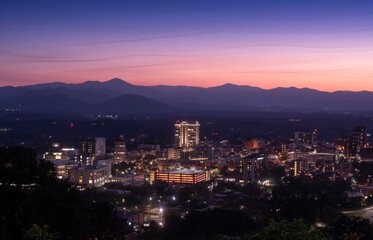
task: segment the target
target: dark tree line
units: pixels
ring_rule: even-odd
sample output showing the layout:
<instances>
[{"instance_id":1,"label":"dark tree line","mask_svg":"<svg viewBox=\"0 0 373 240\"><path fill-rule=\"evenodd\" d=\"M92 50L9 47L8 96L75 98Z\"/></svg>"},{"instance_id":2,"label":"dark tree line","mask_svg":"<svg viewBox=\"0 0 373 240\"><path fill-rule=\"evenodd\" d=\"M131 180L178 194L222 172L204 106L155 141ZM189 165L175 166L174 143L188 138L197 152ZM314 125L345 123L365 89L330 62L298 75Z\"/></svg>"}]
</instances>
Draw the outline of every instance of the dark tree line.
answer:
<instances>
[{"instance_id":1,"label":"dark tree line","mask_svg":"<svg viewBox=\"0 0 373 240\"><path fill-rule=\"evenodd\" d=\"M334 182L316 177L312 178L302 175L299 177L291 177L284 179L283 183L277 186L273 190L271 204L279 209L279 218L291 220L300 218L304 219L307 223L311 224L317 221L322 221L328 223L332 222L340 215L339 208L348 206L349 202L345 191L352 189L348 181L338 180Z\"/></svg>"},{"instance_id":2,"label":"dark tree line","mask_svg":"<svg viewBox=\"0 0 373 240\"><path fill-rule=\"evenodd\" d=\"M54 165L49 162L37 159L34 151L30 149L26 149L22 147L10 147L8 148L0 148L0 200L1 236L5 239L13 239L17 240L25 238L38 230L48 229L52 233L56 233L57 239L83 239L96 238L101 239L117 237L117 239L124 234L124 223L116 217L116 213L114 209L114 203L117 196L113 196L93 189L82 192L77 190L66 181L62 181L57 179Z\"/></svg>"},{"instance_id":3,"label":"dark tree line","mask_svg":"<svg viewBox=\"0 0 373 240\"><path fill-rule=\"evenodd\" d=\"M226 211L217 209L212 211L201 212L195 211L187 215L183 218L175 215L170 215L166 217L164 228L160 228L157 224L151 224L147 238L148 239L172 239L176 240L189 239L214 239L219 235L243 235L253 233L257 225L252 221L248 215L241 211Z\"/></svg>"}]
</instances>

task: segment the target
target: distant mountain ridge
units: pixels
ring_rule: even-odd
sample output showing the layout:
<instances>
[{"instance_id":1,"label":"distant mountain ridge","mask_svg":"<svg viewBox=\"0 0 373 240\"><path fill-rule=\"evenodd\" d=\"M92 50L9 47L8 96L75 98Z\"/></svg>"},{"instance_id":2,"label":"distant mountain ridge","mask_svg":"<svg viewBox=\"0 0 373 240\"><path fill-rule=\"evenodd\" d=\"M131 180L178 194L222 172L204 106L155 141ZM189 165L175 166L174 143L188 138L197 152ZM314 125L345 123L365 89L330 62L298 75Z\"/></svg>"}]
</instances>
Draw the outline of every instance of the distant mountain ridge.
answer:
<instances>
[{"instance_id":1,"label":"distant mountain ridge","mask_svg":"<svg viewBox=\"0 0 373 240\"><path fill-rule=\"evenodd\" d=\"M184 111L291 111L307 112L312 111L318 112L323 111L364 111L369 112L373 111L373 92L364 91L358 92L345 91L325 92L307 88L276 88L268 90L244 85L237 85L229 83L219 86L206 88L185 86L169 86L163 85L147 86L134 85L115 77L107 82L89 81L75 84L58 82L15 87L6 86L0 88L0 109L15 108L21 104L20 111L50 113L54 112L82 114L91 113L142 114Z\"/></svg>"}]
</instances>

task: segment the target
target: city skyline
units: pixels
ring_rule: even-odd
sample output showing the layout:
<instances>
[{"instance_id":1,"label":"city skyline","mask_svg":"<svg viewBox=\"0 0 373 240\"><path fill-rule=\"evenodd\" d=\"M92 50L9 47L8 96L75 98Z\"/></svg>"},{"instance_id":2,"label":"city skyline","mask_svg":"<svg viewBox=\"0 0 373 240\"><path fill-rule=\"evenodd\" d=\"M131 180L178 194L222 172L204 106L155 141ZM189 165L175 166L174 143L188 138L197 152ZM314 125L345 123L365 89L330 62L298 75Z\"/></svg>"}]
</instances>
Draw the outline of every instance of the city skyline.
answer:
<instances>
[{"instance_id":1,"label":"city skyline","mask_svg":"<svg viewBox=\"0 0 373 240\"><path fill-rule=\"evenodd\" d=\"M1 0L0 5L0 197L0 239L61 240L100 239L165 240L220 239L273 240L305 239L310 240L373 239L373 107L369 103L373 101L373 0L365 0L135 0Z\"/></svg>"},{"instance_id":2,"label":"city skyline","mask_svg":"<svg viewBox=\"0 0 373 240\"><path fill-rule=\"evenodd\" d=\"M364 90L373 91L370 78L373 72L373 63L371 43L373 39L372 17L370 13L373 3L366 1L350 2L352 1L286 1L278 2L238 1L233 4L226 1L203 2L187 1L140 2L126 1L112 1L108 4L104 4L100 1L81 2L69 1L55 1L51 2L37 1L6 1L1 4L0 32L1 33L0 86L12 85L16 86L59 81L73 83L88 81L104 80L118 77L137 85L181 85L207 87L222 85L226 83L255 86L266 89L285 87L309 88L330 92L340 90L360 91Z\"/></svg>"}]
</instances>

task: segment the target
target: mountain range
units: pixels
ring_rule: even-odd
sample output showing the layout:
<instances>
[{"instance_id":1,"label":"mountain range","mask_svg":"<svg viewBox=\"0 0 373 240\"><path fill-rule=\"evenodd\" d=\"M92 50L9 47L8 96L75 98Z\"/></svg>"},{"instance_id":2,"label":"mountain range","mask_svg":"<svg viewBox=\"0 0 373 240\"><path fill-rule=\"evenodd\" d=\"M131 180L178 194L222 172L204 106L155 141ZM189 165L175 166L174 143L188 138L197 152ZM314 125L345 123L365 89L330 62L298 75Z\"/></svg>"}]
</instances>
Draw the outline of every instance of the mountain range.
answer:
<instances>
[{"instance_id":1,"label":"mountain range","mask_svg":"<svg viewBox=\"0 0 373 240\"><path fill-rule=\"evenodd\" d=\"M116 78L105 82L91 81L76 84L57 82L15 87L8 86L0 88L0 109L17 109L23 112L33 113L100 114L150 114L189 111L277 111L313 112L328 111L340 112L348 111L369 112L373 111L373 92L364 91L358 92L347 91L325 92L307 88L276 88L268 90L244 85L225 84L220 86L206 88L185 86L167 86L163 85L151 86L134 85L120 79Z\"/></svg>"}]
</instances>

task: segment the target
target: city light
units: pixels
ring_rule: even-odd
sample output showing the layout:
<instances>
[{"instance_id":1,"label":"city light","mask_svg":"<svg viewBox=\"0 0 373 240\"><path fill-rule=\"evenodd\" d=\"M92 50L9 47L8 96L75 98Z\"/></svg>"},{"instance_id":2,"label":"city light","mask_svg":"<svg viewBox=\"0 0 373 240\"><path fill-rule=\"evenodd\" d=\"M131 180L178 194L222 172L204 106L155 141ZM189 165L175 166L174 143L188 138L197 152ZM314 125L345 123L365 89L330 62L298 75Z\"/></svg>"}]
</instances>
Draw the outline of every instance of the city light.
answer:
<instances>
[{"instance_id":1,"label":"city light","mask_svg":"<svg viewBox=\"0 0 373 240\"><path fill-rule=\"evenodd\" d=\"M240 0L194 1L115 0L65 1L13 1L1 1L0 14L0 230L2 239L171 239L266 239L287 240L291 239L330 240L354 238L373 239L373 0L349 1L321 1L279 0L257 1Z\"/></svg>"}]
</instances>

